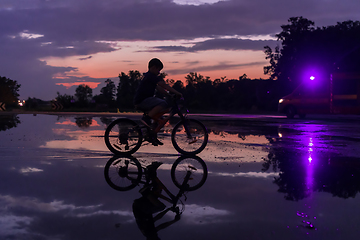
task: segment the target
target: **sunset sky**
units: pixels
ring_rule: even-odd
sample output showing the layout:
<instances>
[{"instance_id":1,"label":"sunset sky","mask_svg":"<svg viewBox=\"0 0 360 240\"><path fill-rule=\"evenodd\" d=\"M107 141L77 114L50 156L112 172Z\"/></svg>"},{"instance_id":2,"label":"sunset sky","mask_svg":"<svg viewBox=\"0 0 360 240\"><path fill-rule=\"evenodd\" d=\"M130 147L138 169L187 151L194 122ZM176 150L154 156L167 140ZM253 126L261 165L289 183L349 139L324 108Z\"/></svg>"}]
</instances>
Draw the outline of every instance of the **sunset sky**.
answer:
<instances>
[{"instance_id":1,"label":"sunset sky","mask_svg":"<svg viewBox=\"0 0 360 240\"><path fill-rule=\"evenodd\" d=\"M316 27L334 25L338 22L349 20L360 21L360 0L354 0L238 0L226 0L222 1L212 0L0 0L0 75L17 81L21 84L20 98L36 97L45 100L50 100L56 97L56 92L74 95L77 85L84 83L94 88L94 94L98 94L106 79L111 78L117 86L119 73L131 70L147 71L147 62L154 57L160 58L164 64L164 70L172 80L182 80L190 72L196 72L213 80L217 78L237 79L245 73L251 78L268 78L263 73L263 67L268 64L263 51L266 45L273 47L280 43L274 38L275 34L281 32L281 25L285 25L290 17L302 16L315 22Z\"/></svg>"}]
</instances>

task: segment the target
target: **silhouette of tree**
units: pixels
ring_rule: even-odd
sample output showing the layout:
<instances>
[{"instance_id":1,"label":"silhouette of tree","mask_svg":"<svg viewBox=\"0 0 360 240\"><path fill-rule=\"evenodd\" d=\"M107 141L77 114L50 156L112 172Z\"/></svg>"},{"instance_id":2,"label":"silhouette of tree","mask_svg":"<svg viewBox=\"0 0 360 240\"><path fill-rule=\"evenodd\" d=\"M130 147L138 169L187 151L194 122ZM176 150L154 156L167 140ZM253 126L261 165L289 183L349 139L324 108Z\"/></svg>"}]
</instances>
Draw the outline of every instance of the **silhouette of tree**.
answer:
<instances>
[{"instance_id":1,"label":"silhouette of tree","mask_svg":"<svg viewBox=\"0 0 360 240\"><path fill-rule=\"evenodd\" d=\"M138 71L129 71L128 75L123 72L119 75L119 82L117 94L117 103L120 109L134 109L133 100L136 90L142 77L141 73Z\"/></svg>"},{"instance_id":2,"label":"silhouette of tree","mask_svg":"<svg viewBox=\"0 0 360 240\"><path fill-rule=\"evenodd\" d=\"M278 99L276 93L278 86L278 81L266 81L262 79L251 79L245 74L241 75L238 80L234 79L229 80L224 77L213 81L209 78L195 72L191 72L185 77L185 81L175 81L171 79L166 80L173 88L182 93L185 99L185 106L191 110L204 111L212 111L216 110L223 111L241 112L250 110L254 106L260 109L269 110L276 110ZM128 75L122 72L119 76L120 80L117 93L117 103L119 108L123 110L134 110L133 98L139 83L142 77L138 71L130 71ZM94 97L97 103L100 95ZM167 76L164 73L162 77Z\"/></svg>"},{"instance_id":3,"label":"silhouette of tree","mask_svg":"<svg viewBox=\"0 0 360 240\"><path fill-rule=\"evenodd\" d=\"M314 30L314 22L302 17L293 17L288 20L289 24L281 26L282 32L276 35L278 41L282 41L282 48L279 52L279 47L276 48L274 53L269 46L265 46L266 59L270 60L270 66L264 67L264 73L269 74L271 79L275 79L282 82L286 89L287 88L293 89L298 85L300 80L299 77L300 71L305 70L300 66L306 63L307 57L304 50L308 47L310 42L314 40L309 36L310 32Z\"/></svg>"},{"instance_id":4,"label":"silhouette of tree","mask_svg":"<svg viewBox=\"0 0 360 240\"><path fill-rule=\"evenodd\" d=\"M302 17L293 17L288 20L289 24L281 26L282 32L276 35L278 41L281 41L282 48L276 47L274 52L269 46L265 46L265 54L271 65L264 67L264 73L270 75L270 79L275 79L281 82L283 92L278 94L287 94L293 90L306 78L305 73L309 71L317 71L320 80L324 81L328 81L332 72L340 66L344 58L347 58L349 62L353 62L351 71L357 71L356 67L360 61L357 54L352 55L350 54L359 50L360 46L360 22L348 21L336 24L338 25L319 28L314 28L314 22ZM346 64L347 70L342 63L342 71L349 71L349 64Z\"/></svg>"},{"instance_id":5,"label":"silhouette of tree","mask_svg":"<svg viewBox=\"0 0 360 240\"><path fill-rule=\"evenodd\" d=\"M183 82L179 80L175 82L172 86L174 89L183 94L184 94L185 87Z\"/></svg>"},{"instance_id":6,"label":"silhouette of tree","mask_svg":"<svg viewBox=\"0 0 360 240\"><path fill-rule=\"evenodd\" d=\"M58 91L57 94L56 101L60 103L61 103L64 108L70 108L73 104L75 101L74 96L73 96L66 94L61 95Z\"/></svg>"},{"instance_id":7,"label":"silhouette of tree","mask_svg":"<svg viewBox=\"0 0 360 240\"><path fill-rule=\"evenodd\" d=\"M116 87L113 81L109 79L108 78L105 82L106 85L100 90L100 94L99 95L95 95L93 98L97 104L104 104L109 107L115 107L115 101Z\"/></svg>"},{"instance_id":8,"label":"silhouette of tree","mask_svg":"<svg viewBox=\"0 0 360 240\"><path fill-rule=\"evenodd\" d=\"M17 106L17 103L19 95L18 92L21 85L17 83L17 81L9 79L10 78L2 77L0 75L0 102L2 102L8 105L13 106Z\"/></svg>"},{"instance_id":9,"label":"silhouette of tree","mask_svg":"<svg viewBox=\"0 0 360 240\"><path fill-rule=\"evenodd\" d=\"M76 89L75 97L77 98L79 108L80 107L84 107L88 106L89 101L92 97L92 90L88 85L82 84L83 85L79 85Z\"/></svg>"}]
</instances>

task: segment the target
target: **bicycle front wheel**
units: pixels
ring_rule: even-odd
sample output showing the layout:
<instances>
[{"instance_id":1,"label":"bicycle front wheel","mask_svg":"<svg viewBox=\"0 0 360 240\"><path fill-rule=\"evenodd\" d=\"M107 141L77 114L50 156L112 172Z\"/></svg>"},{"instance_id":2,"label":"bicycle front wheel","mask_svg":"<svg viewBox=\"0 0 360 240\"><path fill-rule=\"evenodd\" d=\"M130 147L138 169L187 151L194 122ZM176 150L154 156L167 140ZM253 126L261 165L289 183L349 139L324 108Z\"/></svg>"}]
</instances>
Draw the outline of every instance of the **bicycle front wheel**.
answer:
<instances>
[{"instance_id":1,"label":"bicycle front wheel","mask_svg":"<svg viewBox=\"0 0 360 240\"><path fill-rule=\"evenodd\" d=\"M137 159L130 157L113 157L106 164L104 169L104 173L105 179L109 186L116 190L121 191L126 191L132 189L137 186L141 179L142 174L142 170L141 165Z\"/></svg>"},{"instance_id":2,"label":"bicycle front wheel","mask_svg":"<svg viewBox=\"0 0 360 240\"><path fill-rule=\"evenodd\" d=\"M140 147L142 143L142 133L140 127L133 121L129 119L124 119L120 118L110 123L105 132L105 143L109 150L115 154L131 154L137 151Z\"/></svg>"},{"instance_id":3,"label":"bicycle front wheel","mask_svg":"<svg viewBox=\"0 0 360 240\"><path fill-rule=\"evenodd\" d=\"M192 119L187 119L184 121L182 121L176 124L172 132L171 138L174 148L180 153L186 155L194 155L199 153L206 147L208 140L208 133L205 126L200 122L196 120Z\"/></svg>"},{"instance_id":4,"label":"bicycle front wheel","mask_svg":"<svg viewBox=\"0 0 360 240\"><path fill-rule=\"evenodd\" d=\"M186 175L190 172L190 176L188 182L184 184L188 185L187 186L186 191L192 191L197 189L201 187L205 182L207 178L208 173L206 163L200 158L196 156L189 157L183 156L176 160L172 166L171 171L171 177L174 184L179 188L183 186Z\"/></svg>"}]
</instances>

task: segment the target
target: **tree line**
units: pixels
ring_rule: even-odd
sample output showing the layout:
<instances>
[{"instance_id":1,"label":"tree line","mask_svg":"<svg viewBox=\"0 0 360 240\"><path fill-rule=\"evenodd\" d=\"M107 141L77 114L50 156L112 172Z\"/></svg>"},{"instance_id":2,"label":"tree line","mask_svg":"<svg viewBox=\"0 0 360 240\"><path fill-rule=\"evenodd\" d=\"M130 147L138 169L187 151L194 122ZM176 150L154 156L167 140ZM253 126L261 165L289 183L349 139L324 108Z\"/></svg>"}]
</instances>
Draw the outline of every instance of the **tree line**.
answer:
<instances>
[{"instance_id":1,"label":"tree line","mask_svg":"<svg viewBox=\"0 0 360 240\"><path fill-rule=\"evenodd\" d=\"M18 92L21 86L22 85L18 84L16 80L8 79L10 78L2 77L0 75L0 103L4 103L8 106L13 107L13 106L17 106L18 100L19 95Z\"/></svg>"},{"instance_id":2,"label":"tree line","mask_svg":"<svg viewBox=\"0 0 360 240\"><path fill-rule=\"evenodd\" d=\"M271 110L276 110L278 99L292 92L306 77L306 73L313 72L318 74L320 81L328 81L332 73L338 71L359 73L360 59L360 21L348 21L340 22L333 26L321 27L314 28L314 22L302 17L293 17L288 20L288 24L281 26L282 31L276 35L279 45L273 49L268 46L264 47L265 58L269 61L269 65L264 67L264 74L268 75L268 79L249 79L245 73L237 79L230 79L222 78L213 80L195 72L191 72L185 77L185 81L166 79L167 74L162 74L163 79L184 95L188 107L193 110L242 112L252 109ZM121 72L117 86L112 80L108 79L98 95L93 95L92 89L86 85L79 85L76 89L75 96L57 93L56 100L66 108L74 107L79 108L118 109L122 111L134 110L133 97L143 75L137 70L132 70L127 73ZM0 81L0 101L15 102L18 98L18 92L20 85L15 81L2 77ZM27 106L31 108L38 104L40 100L28 98Z\"/></svg>"},{"instance_id":3,"label":"tree line","mask_svg":"<svg viewBox=\"0 0 360 240\"><path fill-rule=\"evenodd\" d=\"M250 79L245 74L237 79L229 80L225 78L212 80L208 77L205 77L195 72L191 72L185 78L185 82L179 80L165 79L167 74L161 74L165 81L175 89L183 94L186 106L191 110L202 111L225 111L236 112L245 111L253 109L272 110L276 109L277 100L273 95L273 90L276 86L276 81L260 79ZM100 90L100 94L93 96L91 88L85 85L81 85L76 88L75 96L58 94L56 100L63 104L64 107L71 107L71 106L114 110L119 108L119 111L132 111L136 108L133 103L133 98L137 88L142 78L142 74L136 70L132 70L127 73L121 72L117 86L110 78L105 81L105 86Z\"/></svg>"},{"instance_id":4,"label":"tree line","mask_svg":"<svg viewBox=\"0 0 360 240\"><path fill-rule=\"evenodd\" d=\"M269 61L270 65L264 67L264 73L269 75L271 79L279 81L281 88L279 92L282 94L287 94L295 88L306 78L311 74L316 75L320 81L328 81L332 73L339 72L353 72L360 73L360 57L360 21L350 21L338 22L336 25L324 27L314 27L314 22L302 17L293 17L288 20L289 24L281 25L282 31L276 35L277 39L282 44L272 49L268 46L265 46L265 53L266 57Z\"/></svg>"}]
</instances>

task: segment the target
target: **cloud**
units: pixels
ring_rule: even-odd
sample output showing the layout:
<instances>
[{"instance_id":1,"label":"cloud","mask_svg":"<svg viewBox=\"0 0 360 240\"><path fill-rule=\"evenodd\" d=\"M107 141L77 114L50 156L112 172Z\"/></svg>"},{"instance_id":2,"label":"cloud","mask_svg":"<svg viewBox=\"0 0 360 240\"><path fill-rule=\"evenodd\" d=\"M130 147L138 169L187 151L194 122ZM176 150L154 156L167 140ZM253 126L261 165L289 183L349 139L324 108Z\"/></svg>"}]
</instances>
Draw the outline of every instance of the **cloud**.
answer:
<instances>
[{"instance_id":1,"label":"cloud","mask_svg":"<svg viewBox=\"0 0 360 240\"><path fill-rule=\"evenodd\" d=\"M87 60L92 58L92 56L87 56L89 57L79 58L79 60Z\"/></svg>"},{"instance_id":2,"label":"cloud","mask_svg":"<svg viewBox=\"0 0 360 240\"><path fill-rule=\"evenodd\" d=\"M101 210L102 204L78 206L74 204L69 204L62 201L55 200L50 202L44 202L37 198L27 197L16 197L9 195L0 195L0 205L7 207L0 210L0 238L11 239L58 239L59 234L72 235L78 233L73 229L78 229L79 225L84 227L84 217L87 223L93 221L97 223L101 222L112 217L123 223L130 223L134 221L133 215L132 211L124 210ZM90 234L104 234L92 229ZM75 237L68 237L68 239L79 239L79 236ZM72 229L66 233L62 232L64 229ZM49 231L48 225L52 226ZM85 233L81 232L82 236Z\"/></svg>"},{"instance_id":3,"label":"cloud","mask_svg":"<svg viewBox=\"0 0 360 240\"><path fill-rule=\"evenodd\" d=\"M184 218L188 224L210 224L229 221L231 220L225 218L230 215L231 215L230 211L226 210L217 209L213 207L207 206L202 206L195 204L191 204L189 205L185 205L185 209L186 209L183 214Z\"/></svg>"},{"instance_id":4,"label":"cloud","mask_svg":"<svg viewBox=\"0 0 360 240\"><path fill-rule=\"evenodd\" d=\"M1 215L0 218L0 237L3 236L10 236L27 234L28 233L25 227L23 226L28 226L33 220L32 218L23 216L7 215Z\"/></svg>"},{"instance_id":5,"label":"cloud","mask_svg":"<svg viewBox=\"0 0 360 240\"><path fill-rule=\"evenodd\" d=\"M249 66L258 66L256 65L262 66L268 62L263 61L265 62L253 62L241 64L234 64L224 63L219 63L215 65L201 66L190 66L185 68L179 69L171 69L166 71L166 73L175 75L182 74L186 74L190 72L212 71L218 70L222 70L238 68Z\"/></svg>"},{"instance_id":6,"label":"cloud","mask_svg":"<svg viewBox=\"0 0 360 240\"><path fill-rule=\"evenodd\" d=\"M218 1L208 0L192 1L188 4L182 4L190 1L152 0L53 0L49 1L41 0L2 0L0 4L0 76L5 76L15 80L22 84L21 91L21 96L45 96L50 99L58 91L66 91L66 87L56 86L57 81L52 77L57 74L66 75L70 72L77 72L76 66L61 67L51 66L40 60L49 57L63 57L76 56L81 60L89 59L98 53L107 53L119 50L115 42L128 41L153 41L210 38L210 40L196 43L191 47L180 45L168 46L160 45L155 48L149 48L149 52L153 51L168 52L201 52L217 49L234 51L239 50L262 50L263 46L275 43L267 40L223 39L222 36L240 36L273 35L281 31L280 25L287 24L287 19L296 16L302 16L314 21L318 26L332 25L339 21L360 19L360 4L358 0L329 1L325 0L318 1L312 0L297 1L277 0L270 2L263 0L236 0ZM75 82L80 80L73 78Z\"/></svg>"},{"instance_id":7,"label":"cloud","mask_svg":"<svg viewBox=\"0 0 360 240\"><path fill-rule=\"evenodd\" d=\"M25 173L23 174L32 173L39 172L43 172L43 170L38 168L26 167L28 168L22 168L20 169L20 173Z\"/></svg>"},{"instance_id":8,"label":"cloud","mask_svg":"<svg viewBox=\"0 0 360 240\"><path fill-rule=\"evenodd\" d=\"M253 51L260 50L264 50L264 46L269 45L267 46L273 47L277 45L277 41L273 40L259 40L253 41L255 40L245 39L231 38L229 39L213 39L195 43L193 46L158 46L153 48L155 52L178 52L176 51L183 52L192 52L212 50L255 50Z\"/></svg>"},{"instance_id":9,"label":"cloud","mask_svg":"<svg viewBox=\"0 0 360 240\"><path fill-rule=\"evenodd\" d=\"M232 35L252 35L271 34L281 31L280 27L289 17L303 15L312 20L333 18L333 25L338 20L359 17L359 8L357 0L346 0L339 4L335 3L324 5L323 1L306 0L295 3L291 1L279 0L274 1L270 4L263 0L235 0L223 1L209 5L178 5L171 1L160 1L156 0L140 1L129 0L117 1L106 0L102 1L66 0L68 1L49 1L45 5L39 1L29 1L33 3L31 7L26 8L13 2L13 11L4 11L0 18L1 22L0 28L4 33L13 35L25 30L44 35L44 40L52 41L56 40L62 43L70 43L74 41L117 40L133 39L154 40L192 39L198 37ZM319 8L324 10L319 12Z\"/></svg>"},{"instance_id":10,"label":"cloud","mask_svg":"<svg viewBox=\"0 0 360 240\"><path fill-rule=\"evenodd\" d=\"M132 211L110 210L98 210L102 205L77 206L73 204L66 204L62 201L55 200L48 203L40 201L39 199L27 197L13 197L9 195L0 195L0 202L9 207L10 208L20 208L37 212L49 213L53 213L63 211L68 212L68 216L78 217L80 218L96 216L103 215L109 215L113 214L126 217L132 217L133 215ZM1 223L1 217L0 220Z\"/></svg>"},{"instance_id":11,"label":"cloud","mask_svg":"<svg viewBox=\"0 0 360 240\"><path fill-rule=\"evenodd\" d=\"M89 211L90 210L95 210L101 206L102 205L88 206L76 206L72 204L66 204L62 201L59 201L55 200L49 203L43 202L35 198L23 197L13 197L9 195L0 195L0 202L1 202L5 205L11 208L21 208L34 211L47 212L56 212L66 210L70 211L83 210Z\"/></svg>"}]
</instances>

